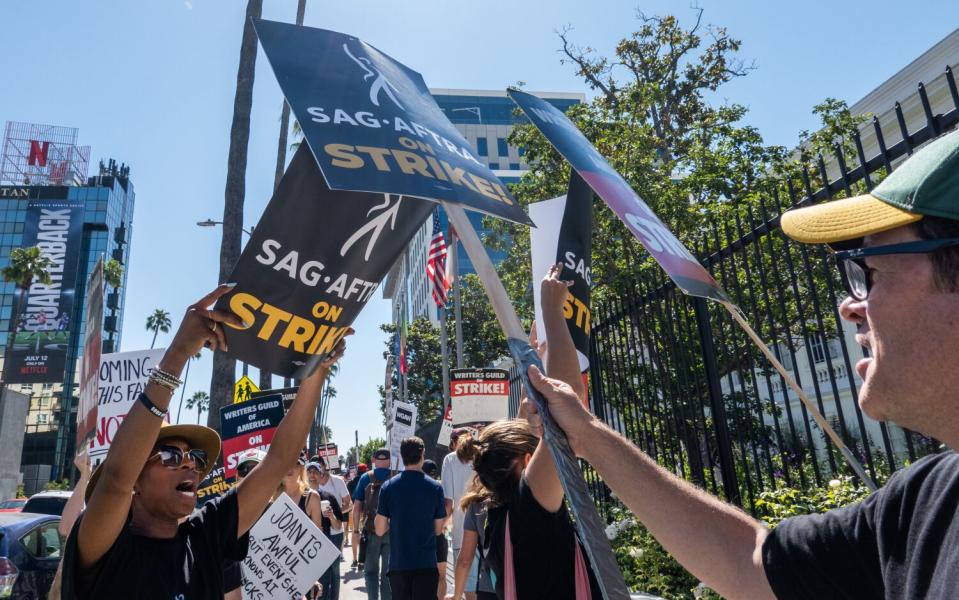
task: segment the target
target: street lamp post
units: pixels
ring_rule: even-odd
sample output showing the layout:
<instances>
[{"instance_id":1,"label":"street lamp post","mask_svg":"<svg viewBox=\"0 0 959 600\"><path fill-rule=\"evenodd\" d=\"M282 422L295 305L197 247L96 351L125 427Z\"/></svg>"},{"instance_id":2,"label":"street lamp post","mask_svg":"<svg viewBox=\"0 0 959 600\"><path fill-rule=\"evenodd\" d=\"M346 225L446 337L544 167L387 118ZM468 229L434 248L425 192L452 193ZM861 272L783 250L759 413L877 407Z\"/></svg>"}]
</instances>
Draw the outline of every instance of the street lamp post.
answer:
<instances>
[{"instance_id":1,"label":"street lamp post","mask_svg":"<svg viewBox=\"0 0 959 600\"><path fill-rule=\"evenodd\" d=\"M216 221L212 219L208 219L204 221L199 221L195 224L199 227L206 227L204 228L214 227L218 225L223 225L223 221ZM241 361L242 367L242 372L244 376L248 376L248 365L245 361ZM240 229L249 236L252 237L253 227L249 230L242 228Z\"/></svg>"}]
</instances>

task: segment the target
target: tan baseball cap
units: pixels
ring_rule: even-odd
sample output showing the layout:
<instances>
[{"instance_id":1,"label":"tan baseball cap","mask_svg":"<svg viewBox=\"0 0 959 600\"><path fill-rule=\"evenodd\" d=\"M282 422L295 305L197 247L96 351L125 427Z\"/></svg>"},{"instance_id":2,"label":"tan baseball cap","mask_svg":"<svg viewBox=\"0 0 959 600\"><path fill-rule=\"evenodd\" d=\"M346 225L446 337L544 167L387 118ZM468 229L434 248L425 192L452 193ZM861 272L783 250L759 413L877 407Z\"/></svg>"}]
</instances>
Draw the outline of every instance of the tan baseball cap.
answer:
<instances>
[{"instance_id":1,"label":"tan baseball cap","mask_svg":"<svg viewBox=\"0 0 959 600\"><path fill-rule=\"evenodd\" d=\"M795 240L806 243L831 243L852 240L916 222L927 216L932 216L959 220L959 131L940 137L922 149L902 164L868 194L827 202L817 205L788 211L781 216L781 226L784 233Z\"/></svg>"}]
</instances>

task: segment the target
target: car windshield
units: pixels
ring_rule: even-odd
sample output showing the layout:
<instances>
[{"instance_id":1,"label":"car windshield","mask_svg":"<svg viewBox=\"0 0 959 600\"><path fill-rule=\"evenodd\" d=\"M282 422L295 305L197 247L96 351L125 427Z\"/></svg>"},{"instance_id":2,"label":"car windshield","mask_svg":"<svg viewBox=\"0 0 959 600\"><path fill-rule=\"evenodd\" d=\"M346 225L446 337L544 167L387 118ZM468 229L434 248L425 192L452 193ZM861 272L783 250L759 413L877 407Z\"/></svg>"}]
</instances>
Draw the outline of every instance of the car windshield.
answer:
<instances>
[{"instance_id":1,"label":"car windshield","mask_svg":"<svg viewBox=\"0 0 959 600\"><path fill-rule=\"evenodd\" d=\"M57 515L61 515L67 499L59 497L36 497L28 500L23 508L23 512L29 513Z\"/></svg>"},{"instance_id":2,"label":"car windshield","mask_svg":"<svg viewBox=\"0 0 959 600\"><path fill-rule=\"evenodd\" d=\"M25 499L18 499L16 500L9 500L0 502L0 509L4 509L19 508L23 506L26 501Z\"/></svg>"}]
</instances>

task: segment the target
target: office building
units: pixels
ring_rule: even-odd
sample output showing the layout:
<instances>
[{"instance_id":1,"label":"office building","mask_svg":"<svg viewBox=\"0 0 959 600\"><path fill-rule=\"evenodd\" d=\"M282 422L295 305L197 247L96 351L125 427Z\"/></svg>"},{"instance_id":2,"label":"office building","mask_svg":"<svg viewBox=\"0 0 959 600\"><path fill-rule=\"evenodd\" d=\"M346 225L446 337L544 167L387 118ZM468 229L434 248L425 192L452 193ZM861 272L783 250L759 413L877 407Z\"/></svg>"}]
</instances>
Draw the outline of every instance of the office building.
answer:
<instances>
[{"instance_id":1,"label":"office building","mask_svg":"<svg viewBox=\"0 0 959 600\"><path fill-rule=\"evenodd\" d=\"M87 279L99 259L114 259L124 266L128 265L135 195L128 168L111 161L100 165L96 176L87 178L89 148L76 146L76 129L7 122L0 170L0 268L7 266L12 249L37 244L37 207L55 207L70 214L74 222L63 234L67 251L55 258L58 316L58 327L38 327L31 321L37 313L25 313L13 350L14 362L24 351L23 337L34 334L36 349L62 358L51 362L38 375L8 374L10 388L29 397L21 462L27 494L43 487L48 480L69 477L75 448L76 415L81 356L85 331L85 303ZM106 287L103 331L103 353L119 350L127 274L125 268L120 288ZM16 297L14 283L0 283L0 366L7 362L7 346Z\"/></svg>"},{"instance_id":2,"label":"office building","mask_svg":"<svg viewBox=\"0 0 959 600\"><path fill-rule=\"evenodd\" d=\"M517 183L526 171L523 149L507 144L507 138L515 125L527 122L524 116L516 114L516 104L502 91L482 90L431 89L431 92L439 107L474 149L479 160L487 165L504 184ZM387 276L383 288L384 297L393 300L393 319L396 323L404 311L409 320L424 316L438 325L437 310L425 272L433 224L432 216L424 224L411 241L406 253L400 257ZM579 93L532 92L564 112L574 105L585 102L585 95ZM458 271L460 276L475 272L469 258L459 244ZM482 239L486 229L483 225L483 214L467 210L471 222ZM505 258L505 252L487 250L495 265ZM441 226L444 232L448 231L447 215L440 210Z\"/></svg>"}]
</instances>

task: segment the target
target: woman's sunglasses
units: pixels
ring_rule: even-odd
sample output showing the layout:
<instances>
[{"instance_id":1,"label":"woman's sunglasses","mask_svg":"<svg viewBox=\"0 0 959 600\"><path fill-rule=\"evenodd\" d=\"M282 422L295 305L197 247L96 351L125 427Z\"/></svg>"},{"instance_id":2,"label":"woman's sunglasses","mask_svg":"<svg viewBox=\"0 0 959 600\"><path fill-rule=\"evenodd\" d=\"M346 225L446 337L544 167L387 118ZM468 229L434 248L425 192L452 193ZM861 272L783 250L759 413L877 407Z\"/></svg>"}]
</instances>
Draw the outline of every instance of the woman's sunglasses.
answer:
<instances>
[{"instance_id":1,"label":"woman's sunglasses","mask_svg":"<svg viewBox=\"0 0 959 600\"><path fill-rule=\"evenodd\" d=\"M959 238L943 238L945 239L922 240L897 244L860 248L835 252L833 256L837 262L846 292L856 300L863 300L867 298L872 285L870 270L865 263L865 257L898 254L919 254L928 253L942 248L959 245Z\"/></svg>"},{"instance_id":2,"label":"woman's sunglasses","mask_svg":"<svg viewBox=\"0 0 959 600\"><path fill-rule=\"evenodd\" d=\"M198 449L191 449L185 452L177 446L159 446L158 451L147 460L152 460L159 458L160 462L163 466L172 468L179 467L183 462L185 455L189 455L194 464L194 470L201 472L207 467L208 459L206 451Z\"/></svg>"}]
</instances>

